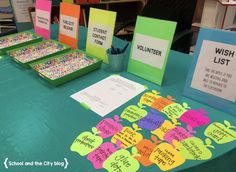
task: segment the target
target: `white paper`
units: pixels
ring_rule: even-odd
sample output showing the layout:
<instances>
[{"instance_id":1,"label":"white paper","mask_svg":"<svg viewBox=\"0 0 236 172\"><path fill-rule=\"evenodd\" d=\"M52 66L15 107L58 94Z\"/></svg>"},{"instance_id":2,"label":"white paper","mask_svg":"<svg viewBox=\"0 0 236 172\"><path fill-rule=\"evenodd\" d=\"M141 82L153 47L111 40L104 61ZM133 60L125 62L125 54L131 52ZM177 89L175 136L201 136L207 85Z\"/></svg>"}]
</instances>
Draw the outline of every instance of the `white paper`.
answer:
<instances>
[{"instance_id":1,"label":"white paper","mask_svg":"<svg viewBox=\"0 0 236 172\"><path fill-rule=\"evenodd\" d=\"M135 37L132 57L133 59L160 69L162 69L164 64L166 53L168 46L168 41L166 40L156 38L149 36L148 36L141 34L136 34Z\"/></svg>"},{"instance_id":2,"label":"white paper","mask_svg":"<svg viewBox=\"0 0 236 172\"><path fill-rule=\"evenodd\" d=\"M23 22L31 22L30 16L29 13L29 7L33 7L34 5L32 0L11 0L12 5L15 15L16 21L20 23Z\"/></svg>"},{"instance_id":3,"label":"white paper","mask_svg":"<svg viewBox=\"0 0 236 172\"><path fill-rule=\"evenodd\" d=\"M49 30L50 26L50 13L47 11L36 9L36 26L44 29Z\"/></svg>"},{"instance_id":4,"label":"white paper","mask_svg":"<svg viewBox=\"0 0 236 172\"><path fill-rule=\"evenodd\" d=\"M90 28L92 29L88 31L88 39L89 43L102 48L106 49L110 48L113 36L112 33L112 28L108 26L101 25L93 23Z\"/></svg>"},{"instance_id":5,"label":"white paper","mask_svg":"<svg viewBox=\"0 0 236 172\"><path fill-rule=\"evenodd\" d=\"M234 45L227 44L205 40L204 40L201 48L197 63L192 80L191 87L216 96L220 97L233 102L236 100L236 69L235 71L236 63L236 46ZM224 50L228 50L233 53L231 55L226 52L222 54L216 54L216 48ZM221 64L224 62L219 61L219 59L225 59L224 64Z\"/></svg>"},{"instance_id":6,"label":"white paper","mask_svg":"<svg viewBox=\"0 0 236 172\"><path fill-rule=\"evenodd\" d=\"M103 117L117 108L145 90L144 86L140 84L122 77L117 75L112 75L88 87L83 90L71 95L72 98L81 103L84 103L90 107L92 111Z\"/></svg>"},{"instance_id":7,"label":"white paper","mask_svg":"<svg viewBox=\"0 0 236 172\"><path fill-rule=\"evenodd\" d=\"M75 40L77 35L77 31L76 29L78 26L78 19L75 17L68 16L64 15L60 15L60 33L69 37L75 38Z\"/></svg>"}]
</instances>

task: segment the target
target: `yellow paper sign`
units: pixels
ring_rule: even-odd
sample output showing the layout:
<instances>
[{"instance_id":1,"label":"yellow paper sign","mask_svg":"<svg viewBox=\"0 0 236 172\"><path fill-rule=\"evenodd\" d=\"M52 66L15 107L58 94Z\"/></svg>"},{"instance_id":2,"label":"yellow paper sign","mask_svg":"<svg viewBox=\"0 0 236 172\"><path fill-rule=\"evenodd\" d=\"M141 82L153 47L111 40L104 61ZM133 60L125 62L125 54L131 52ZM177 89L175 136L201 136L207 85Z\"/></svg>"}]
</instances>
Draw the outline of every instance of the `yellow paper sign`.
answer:
<instances>
[{"instance_id":1,"label":"yellow paper sign","mask_svg":"<svg viewBox=\"0 0 236 172\"><path fill-rule=\"evenodd\" d=\"M90 8L89 20L87 37L86 48L86 52L99 58L103 60L104 63L108 63L108 60L106 52L107 49L111 48L115 23L116 17L116 12L112 12L110 11L92 8Z\"/></svg>"}]
</instances>

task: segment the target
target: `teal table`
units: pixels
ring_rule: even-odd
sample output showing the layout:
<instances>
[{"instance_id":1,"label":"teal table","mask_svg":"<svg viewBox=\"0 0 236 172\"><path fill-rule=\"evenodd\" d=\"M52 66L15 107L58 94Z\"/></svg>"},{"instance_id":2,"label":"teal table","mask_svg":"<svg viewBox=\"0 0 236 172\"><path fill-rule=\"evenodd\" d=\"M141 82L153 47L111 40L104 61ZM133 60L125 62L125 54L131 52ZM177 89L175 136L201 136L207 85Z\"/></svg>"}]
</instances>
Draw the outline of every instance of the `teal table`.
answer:
<instances>
[{"instance_id":1,"label":"teal table","mask_svg":"<svg viewBox=\"0 0 236 172\"><path fill-rule=\"evenodd\" d=\"M59 87L52 87L45 82L31 70L25 70L18 66L7 56L0 56L0 172L60 172L90 172L95 171L89 160L76 153L70 151L70 147L75 138L82 132L92 130L90 129L103 119L91 111L85 109L77 102L69 97L74 93L79 91L107 77L112 74L109 70L107 65L103 65L101 69L95 71ZM192 57L175 51L171 51L168 62L163 87L159 86L126 72L119 73L120 75L137 82L148 86L150 90L154 89L160 91L162 96L170 95L175 98L177 103L187 102L193 109L204 108L208 113L212 121L222 122L226 119L235 125L236 123L236 118L225 113L202 104L182 96L182 92L184 86L189 65ZM224 171L235 171L236 154L236 141L225 144L219 145L213 142L216 149L212 150L213 156L210 161L194 161L188 160L181 166L172 171ZM105 117L112 117L116 114L120 115L121 113L128 105L135 104L139 101L141 95L131 100ZM14 161L33 162L38 161L45 162L44 166L31 167L30 166L10 166ZM81 27L79 37L80 41L79 48L85 49L86 30ZM46 165L48 161L52 162L56 161L65 163L65 157L69 163L66 169L58 165L52 167ZM148 167L141 167L139 171L144 172L160 171L156 165L152 165ZM197 137L205 138L203 133L207 126L196 128L197 133ZM124 41L114 38L114 44L121 47L125 45ZM122 125L130 125L129 121L123 120ZM146 130L141 131L144 136L149 136ZM4 160L8 165L8 170L3 167ZM105 141L110 141L110 139L105 139ZM101 172L106 170L97 170Z\"/></svg>"}]
</instances>

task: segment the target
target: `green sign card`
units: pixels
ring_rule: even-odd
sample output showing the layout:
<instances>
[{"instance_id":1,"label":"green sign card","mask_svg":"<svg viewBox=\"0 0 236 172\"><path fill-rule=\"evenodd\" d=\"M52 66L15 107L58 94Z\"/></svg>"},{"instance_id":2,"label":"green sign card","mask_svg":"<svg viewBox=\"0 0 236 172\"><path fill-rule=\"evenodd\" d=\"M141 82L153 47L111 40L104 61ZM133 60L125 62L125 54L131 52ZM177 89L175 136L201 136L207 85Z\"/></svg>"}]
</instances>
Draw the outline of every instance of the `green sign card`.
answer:
<instances>
[{"instance_id":1,"label":"green sign card","mask_svg":"<svg viewBox=\"0 0 236 172\"><path fill-rule=\"evenodd\" d=\"M162 84L163 77L165 70L166 64L170 49L176 26L176 22L162 20L144 17L138 16L136 23L134 35L131 52L128 67L128 72L129 72L151 81L160 85Z\"/></svg>"},{"instance_id":2,"label":"green sign card","mask_svg":"<svg viewBox=\"0 0 236 172\"><path fill-rule=\"evenodd\" d=\"M89 20L87 38L86 48L86 52L99 58L103 60L104 63L108 63L108 59L106 54L106 50L110 48L112 43L113 35L115 24L116 16L116 12L112 12L110 11L92 8L90 8Z\"/></svg>"}]
</instances>

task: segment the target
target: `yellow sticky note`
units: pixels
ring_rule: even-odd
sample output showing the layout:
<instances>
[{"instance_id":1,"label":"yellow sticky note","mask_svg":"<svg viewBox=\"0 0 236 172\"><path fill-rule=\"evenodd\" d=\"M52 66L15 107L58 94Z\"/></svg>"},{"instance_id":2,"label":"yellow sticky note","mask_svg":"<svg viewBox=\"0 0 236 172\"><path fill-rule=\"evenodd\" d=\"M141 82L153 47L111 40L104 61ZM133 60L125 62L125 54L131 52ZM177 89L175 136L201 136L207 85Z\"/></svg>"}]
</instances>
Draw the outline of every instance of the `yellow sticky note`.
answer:
<instances>
[{"instance_id":1,"label":"yellow sticky note","mask_svg":"<svg viewBox=\"0 0 236 172\"><path fill-rule=\"evenodd\" d=\"M126 148L125 149L136 145L137 144L143 139L143 137L141 133L140 133L136 131L141 130L141 128L137 128L139 127L135 124L133 124L134 131L131 127L123 127L123 129L118 133L113 136L111 140L112 143L116 143L118 139L119 141L120 139L122 147Z\"/></svg>"},{"instance_id":2,"label":"yellow sticky note","mask_svg":"<svg viewBox=\"0 0 236 172\"><path fill-rule=\"evenodd\" d=\"M164 140L164 137L167 132L175 127L176 126L169 121L167 120L165 120L165 122L161 125L162 126L153 131L151 131L151 133L157 136L162 140Z\"/></svg>"},{"instance_id":3,"label":"yellow sticky note","mask_svg":"<svg viewBox=\"0 0 236 172\"><path fill-rule=\"evenodd\" d=\"M154 163L163 171L167 171L175 168L181 165L185 162L185 158L181 157L183 156L169 144L167 143L161 143L154 149L149 158L150 161Z\"/></svg>"}]
</instances>

